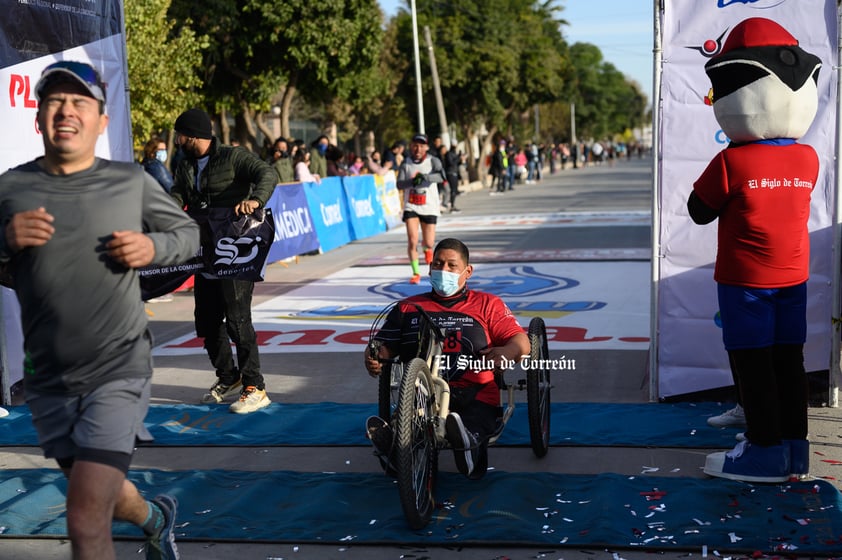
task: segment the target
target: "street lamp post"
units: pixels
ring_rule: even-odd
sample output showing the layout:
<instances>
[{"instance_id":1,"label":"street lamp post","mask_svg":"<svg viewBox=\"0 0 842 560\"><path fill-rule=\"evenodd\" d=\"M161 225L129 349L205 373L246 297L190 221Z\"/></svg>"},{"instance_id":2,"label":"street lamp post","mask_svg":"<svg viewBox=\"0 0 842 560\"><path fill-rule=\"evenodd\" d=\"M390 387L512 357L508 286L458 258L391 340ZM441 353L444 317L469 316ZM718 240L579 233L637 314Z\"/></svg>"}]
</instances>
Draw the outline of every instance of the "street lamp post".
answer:
<instances>
[{"instance_id":1,"label":"street lamp post","mask_svg":"<svg viewBox=\"0 0 842 560\"><path fill-rule=\"evenodd\" d=\"M415 65L415 71L417 91L418 119L418 133L425 133L424 114L422 91L419 51L419 46L415 0L411 0L411 12L413 32L413 42Z\"/></svg>"}]
</instances>

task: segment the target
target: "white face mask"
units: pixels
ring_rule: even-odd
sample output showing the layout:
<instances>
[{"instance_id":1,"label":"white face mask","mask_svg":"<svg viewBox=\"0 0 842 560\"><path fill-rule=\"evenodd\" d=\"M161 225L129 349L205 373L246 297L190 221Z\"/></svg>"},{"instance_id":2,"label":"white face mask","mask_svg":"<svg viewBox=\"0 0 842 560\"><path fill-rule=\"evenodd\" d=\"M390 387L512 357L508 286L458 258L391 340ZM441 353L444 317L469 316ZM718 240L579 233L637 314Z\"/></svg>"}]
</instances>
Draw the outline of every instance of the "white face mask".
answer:
<instances>
[{"instance_id":1,"label":"white face mask","mask_svg":"<svg viewBox=\"0 0 842 560\"><path fill-rule=\"evenodd\" d=\"M166 150L165 149L161 149L156 151L156 159L162 163L166 163L168 155Z\"/></svg>"}]
</instances>

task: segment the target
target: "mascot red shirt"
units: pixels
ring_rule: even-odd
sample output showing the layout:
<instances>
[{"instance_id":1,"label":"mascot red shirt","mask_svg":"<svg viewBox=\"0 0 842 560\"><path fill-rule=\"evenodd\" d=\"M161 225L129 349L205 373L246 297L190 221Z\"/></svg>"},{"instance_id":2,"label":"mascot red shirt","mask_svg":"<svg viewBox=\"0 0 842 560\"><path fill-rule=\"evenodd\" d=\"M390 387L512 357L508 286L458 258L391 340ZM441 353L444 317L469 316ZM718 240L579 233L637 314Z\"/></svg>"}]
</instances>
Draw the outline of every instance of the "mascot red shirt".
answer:
<instances>
[{"instance_id":1,"label":"mascot red shirt","mask_svg":"<svg viewBox=\"0 0 842 560\"><path fill-rule=\"evenodd\" d=\"M704 67L712 82L713 108L718 122L732 143L714 158L694 185L689 207L695 221L705 224L719 217L718 250L714 279L719 283L758 288L787 287L805 282L809 274L809 238L808 234L809 200L818 175L818 158L813 148L796 142L809 128L817 109L817 77L821 60L802 50L793 36L772 20L752 18L742 22L732 30L720 54L710 60Z\"/></svg>"},{"instance_id":2,"label":"mascot red shirt","mask_svg":"<svg viewBox=\"0 0 842 560\"><path fill-rule=\"evenodd\" d=\"M818 158L812 147L791 141L767 143L762 141L727 148L717 155L694 185L694 192L707 207L719 210L718 250L714 278L719 283L759 288L787 287L805 282L809 274L809 238L807 225L811 193L816 181L818 170ZM776 251L766 251L765 247L775 247Z\"/></svg>"}]
</instances>

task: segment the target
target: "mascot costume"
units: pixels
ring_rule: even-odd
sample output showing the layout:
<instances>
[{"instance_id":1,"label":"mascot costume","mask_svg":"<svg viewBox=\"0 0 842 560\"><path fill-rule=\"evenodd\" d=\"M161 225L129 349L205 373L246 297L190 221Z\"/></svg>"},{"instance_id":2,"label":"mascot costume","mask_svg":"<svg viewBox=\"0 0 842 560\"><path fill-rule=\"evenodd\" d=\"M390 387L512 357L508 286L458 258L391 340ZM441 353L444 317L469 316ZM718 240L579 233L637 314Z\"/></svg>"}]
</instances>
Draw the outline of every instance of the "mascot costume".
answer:
<instances>
[{"instance_id":1,"label":"mascot costume","mask_svg":"<svg viewBox=\"0 0 842 560\"><path fill-rule=\"evenodd\" d=\"M807 438L808 387L803 361L803 346L806 339L806 285L809 274L809 221L811 192L818 178L819 164L814 148L795 141L806 133L816 115L818 104L817 81L821 60L800 48L797 40L777 22L762 18L750 18L733 27L721 51L704 66L712 85L711 101L716 119L732 143L715 156L695 183L687 205L693 222L704 225L718 218L718 243L715 271L724 341L746 419L745 439L732 450L707 456L704 471L708 475L752 482L784 482L792 476L806 476L809 465L809 444Z\"/></svg>"}]
</instances>

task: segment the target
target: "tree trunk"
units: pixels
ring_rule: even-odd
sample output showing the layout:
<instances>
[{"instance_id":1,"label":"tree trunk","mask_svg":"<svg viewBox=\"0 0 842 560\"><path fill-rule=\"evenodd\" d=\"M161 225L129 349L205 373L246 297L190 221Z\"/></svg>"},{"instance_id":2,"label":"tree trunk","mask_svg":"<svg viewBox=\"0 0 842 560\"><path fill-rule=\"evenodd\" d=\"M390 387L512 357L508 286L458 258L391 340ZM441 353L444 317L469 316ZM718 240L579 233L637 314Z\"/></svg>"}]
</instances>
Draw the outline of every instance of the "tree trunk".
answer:
<instances>
[{"instance_id":1,"label":"tree trunk","mask_svg":"<svg viewBox=\"0 0 842 560\"><path fill-rule=\"evenodd\" d=\"M366 143L365 152L366 156L370 156L372 152L376 151L375 136L374 131L369 131L366 135ZM381 156L382 159L382 153Z\"/></svg>"},{"instance_id":2,"label":"tree trunk","mask_svg":"<svg viewBox=\"0 0 842 560\"><path fill-rule=\"evenodd\" d=\"M275 139L274 135L267 122L267 116L272 119L274 115L261 112L256 112L254 121L257 128L263 135L264 137L263 147L264 151L268 151L272 145Z\"/></svg>"},{"instance_id":3,"label":"tree trunk","mask_svg":"<svg viewBox=\"0 0 842 560\"><path fill-rule=\"evenodd\" d=\"M489 167L486 162L487 156L491 154L493 149L493 145L492 141L497 131L495 127L484 137L480 137L475 133L471 127L466 125L463 128L466 140L466 149L468 156L467 167L470 181L481 181L485 187L487 180ZM477 136L477 144L479 147L479 153L474 153L473 142L470 140Z\"/></svg>"},{"instance_id":4,"label":"tree trunk","mask_svg":"<svg viewBox=\"0 0 842 560\"><path fill-rule=\"evenodd\" d=\"M219 119L218 123L220 127L220 132L219 137L220 141L224 144L230 144L230 128L228 124L227 112L225 108L222 108L220 111Z\"/></svg>"},{"instance_id":5,"label":"tree trunk","mask_svg":"<svg viewBox=\"0 0 842 560\"><path fill-rule=\"evenodd\" d=\"M280 107L281 110L279 115L280 121L280 135L289 140L291 140L291 135L289 122L290 120L290 111L292 102L297 90L293 77L284 90Z\"/></svg>"},{"instance_id":6,"label":"tree trunk","mask_svg":"<svg viewBox=\"0 0 842 560\"><path fill-rule=\"evenodd\" d=\"M329 143L335 146L337 145L338 137L338 128L335 121L332 120L325 123L322 130L324 135L328 137Z\"/></svg>"},{"instance_id":7,"label":"tree trunk","mask_svg":"<svg viewBox=\"0 0 842 560\"><path fill-rule=\"evenodd\" d=\"M354 156L363 156L362 147L362 133L358 126L358 128L354 135ZM353 164L354 162L350 160L349 164Z\"/></svg>"},{"instance_id":8,"label":"tree trunk","mask_svg":"<svg viewBox=\"0 0 842 560\"><path fill-rule=\"evenodd\" d=\"M236 121L237 139L241 145L252 151L257 151L257 137L253 117L253 112L249 105L245 100L240 100L240 112L236 117Z\"/></svg>"}]
</instances>

